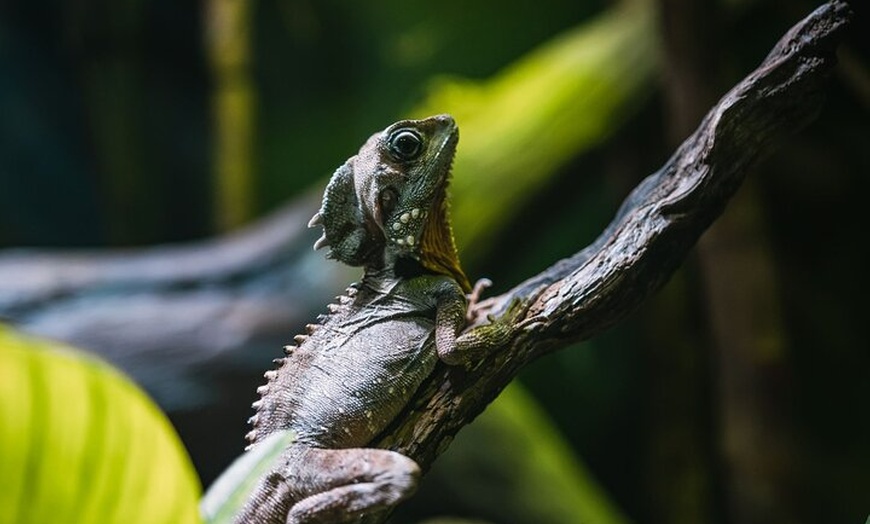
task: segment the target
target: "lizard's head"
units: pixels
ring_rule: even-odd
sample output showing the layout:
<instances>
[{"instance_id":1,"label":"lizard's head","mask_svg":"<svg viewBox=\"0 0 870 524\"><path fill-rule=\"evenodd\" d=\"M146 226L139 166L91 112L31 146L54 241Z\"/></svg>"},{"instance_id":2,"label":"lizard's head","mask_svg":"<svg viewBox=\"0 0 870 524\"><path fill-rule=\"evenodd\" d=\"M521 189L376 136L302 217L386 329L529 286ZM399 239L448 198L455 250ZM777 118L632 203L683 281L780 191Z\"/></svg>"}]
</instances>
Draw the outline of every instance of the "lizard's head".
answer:
<instances>
[{"instance_id":1,"label":"lizard's head","mask_svg":"<svg viewBox=\"0 0 870 524\"><path fill-rule=\"evenodd\" d=\"M388 256L394 260L407 259L415 260L428 270L454 277L464 288L469 289L470 285L460 266L449 222L446 196L452 163L458 140L458 127L449 115L439 115L420 120L406 120L398 122L371 137L356 154L335 172L326 189L321 208L309 225L323 225L324 233L314 247L330 246L328 256L350 265L376 264Z\"/></svg>"}]
</instances>

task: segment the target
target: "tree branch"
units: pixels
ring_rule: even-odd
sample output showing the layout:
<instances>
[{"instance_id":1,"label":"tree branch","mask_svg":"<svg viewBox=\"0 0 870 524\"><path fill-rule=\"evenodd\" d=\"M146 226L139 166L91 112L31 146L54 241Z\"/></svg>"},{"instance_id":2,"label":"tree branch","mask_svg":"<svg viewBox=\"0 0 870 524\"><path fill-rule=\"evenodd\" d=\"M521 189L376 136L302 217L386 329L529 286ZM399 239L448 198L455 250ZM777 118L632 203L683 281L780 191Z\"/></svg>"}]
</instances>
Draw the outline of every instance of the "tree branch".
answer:
<instances>
[{"instance_id":1,"label":"tree branch","mask_svg":"<svg viewBox=\"0 0 870 524\"><path fill-rule=\"evenodd\" d=\"M831 1L797 24L780 40L760 66L723 97L664 166L641 183L626 199L614 219L593 244L497 297L477 305L474 325L485 323L487 314L500 315L515 298L530 304L525 319L544 318L470 372L442 365L418 391L411 403L377 443L413 457L425 470L446 447L460 428L472 421L527 363L544 354L597 335L635 310L640 303L664 284L705 229L720 214L754 162L778 140L808 123L820 109L824 82L835 63L834 51L852 15L847 4L840 0ZM366 522L382 521L382 515Z\"/></svg>"}]
</instances>

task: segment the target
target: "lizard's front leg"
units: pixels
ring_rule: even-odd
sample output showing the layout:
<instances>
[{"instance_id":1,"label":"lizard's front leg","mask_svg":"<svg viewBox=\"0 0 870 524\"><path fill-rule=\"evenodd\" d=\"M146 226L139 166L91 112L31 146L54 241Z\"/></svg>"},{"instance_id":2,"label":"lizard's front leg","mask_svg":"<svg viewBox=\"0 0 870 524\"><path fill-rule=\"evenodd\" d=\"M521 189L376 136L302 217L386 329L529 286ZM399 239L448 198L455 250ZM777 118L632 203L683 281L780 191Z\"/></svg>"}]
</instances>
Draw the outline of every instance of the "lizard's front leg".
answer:
<instances>
[{"instance_id":1,"label":"lizard's front leg","mask_svg":"<svg viewBox=\"0 0 870 524\"><path fill-rule=\"evenodd\" d=\"M305 524L320 524L352 522L364 515L389 508L413 494L419 481L420 467L411 459L394 451L365 448L337 449L291 448L283 466L263 479L240 517L235 521L239 524L270 523Z\"/></svg>"},{"instance_id":2,"label":"lizard's front leg","mask_svg":"<svg viewBox=\"0 0 870 524\"><path fill-rule=\"evenodd\" d=\"M467 301L460 289L456 286L442 289L437 295L437 303L435 329L436 348L439 358L447 364L468 367L474 366L486 357L492 351L507 344L517 333L538 320L521 321L526 309L519 301L511 305L505 314L498 318L489 317L489 323L462 333L467 321Z\"/></svg>"}]
</instances>

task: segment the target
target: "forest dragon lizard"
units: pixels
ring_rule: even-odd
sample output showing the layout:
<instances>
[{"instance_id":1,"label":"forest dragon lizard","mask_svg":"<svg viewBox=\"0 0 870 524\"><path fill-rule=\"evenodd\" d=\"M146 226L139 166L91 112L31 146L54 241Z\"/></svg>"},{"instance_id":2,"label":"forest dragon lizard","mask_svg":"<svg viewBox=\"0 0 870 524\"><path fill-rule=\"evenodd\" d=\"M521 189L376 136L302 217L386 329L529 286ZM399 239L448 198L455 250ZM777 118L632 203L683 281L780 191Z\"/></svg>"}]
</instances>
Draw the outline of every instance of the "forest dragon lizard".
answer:
<instances>
[{"instance_id":1,"label":"forest dragon lizard","mask_svg":"<svg viewBox=\"0 0 870 524\"><path fill-rule=\"evenodd\" d=\"M528 323L515 323L518 307L511 307L503 317L464 333L470 284L460 266L448 217L446 194L459 131L451 116L441 115L421 120L400 121L371 137L360 150L334 173L324 193L322 206L308 225L323 227L324 234L315 244L315 249L329 246L327 257L365 269L361 282L350 286L319 324L307 326L308 334L295 337L298 346L287 346L277 369L265 373L268 383L258 389L261 399L254 403L253 429L247 436L253 447L274 430L292 429L297 439L284 451L279 465L262 479L236 522L250 523L326 523L351 522L364 515L387 509L409 496L416 488L421 469L412 459L393 451L367 447L387 428L440 360L449 365L469 366L481 361L491 350L504 344Z\"/></svg>"}]
</instances>

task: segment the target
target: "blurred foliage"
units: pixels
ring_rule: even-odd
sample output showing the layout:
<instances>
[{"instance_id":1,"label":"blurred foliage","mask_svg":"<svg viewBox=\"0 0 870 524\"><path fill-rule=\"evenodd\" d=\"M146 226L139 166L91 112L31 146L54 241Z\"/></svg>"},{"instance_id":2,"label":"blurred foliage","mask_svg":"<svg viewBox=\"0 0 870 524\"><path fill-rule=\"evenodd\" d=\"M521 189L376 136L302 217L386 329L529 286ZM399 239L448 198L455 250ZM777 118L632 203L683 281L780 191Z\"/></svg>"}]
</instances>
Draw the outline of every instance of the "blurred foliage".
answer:
<instances>
[{"instance_id":1,"label":"blurred foliage","mask_svg":"<svg viewBox=\"0 0 870 524\"><path fill-rule=\"evenodd\" d=\"M213 216L213 199L219 183L211 177L217 137L211 110L215 85L204 44L208 13L204 4L167 1L118 3L107 0L57 1L38 6L21 0L0 5L0 83L0 112L11 117L0 120L0 184L9 191L0 192L0 245L129 245L190 238L210 233L224 219ZM482 79L557 32L573 26L598 9L598 3L558 0L536 5L521 2L490 4L452 0L415 8L398 1L363 3L295 1L250 3L252 30L250 69L256 88L256 100L245 102L256 111L253 133L254 180L250 189L254 214L269 210L333 171L371 133L405 114L423 97L428 79L437 72Z\"/></svg>"},{"instance_id":2,"label":"blurred foliage","mask_svg":"<svg viewBox=\"0 0 870 524\"><path fill-rule=\"evenodd\" d=\"M661 89L651 84L663 65L651 22L671 3L659 1L651 13L634 4L604 11L604 2L556 0L532 3L447 0L431 6L390 0L374 3L289 1L250 3L252 110L249 202L239 204L257 216L315 184L358 148L368 134L407 114L453 111L459 119L462 135L455 179L457 235L472 263L469 273L490 275L501 288L516 282L594 239L629 189L670 155L672 126ZM207 62L204 4L168 2L55 1L46 3L8 2L0 6L0 228L0 245L129 245L185 239L210 234L223 222L215 163L221 153L212 97L218 87ZM864 208L870 169L868 100L870 40L853 36L841 52L842 63L830 85L829 102L818 121L786 143L756 170L749 208L735 204L729 211L752 210L747 237L760 240L775 285L764 285L760 302L776 311L777 365L759 361L748 371L745 403L783 414L789 442L790 496L779 502L808 522L855 522L865 517L870 489L870 421L860 408L870 402L870 356L862 329L869 289L860 248L869 223ZM568 349L532 365L521 378L626 515L638 521L734 522L731 494L741 484L721 443L728 423L721 388L730 348L716 348L710 268L691 258L669 286L620 328L581 347ZM717 97L761 60L780 34L817 4L809 1L705 1L716 10L698 30L716 37L708 71ZM597 37L577 37L583 53L565 52L566 73L544 78L536 67L543 56L556 57L572 37L571 28L591 20ZM736 327L752 309L742 302L717 323ZM486 178L494 156L507 154L514 170ZM865 3L852 2L859 15L853 35L868 34ZM555 111L541 100L575 100L573 112ZM540 151L537 139L555 137L556 151ZM736 270L724 285L738 290L745 282ZM592 89L611 103L585 105ZM755 428L764 433L768 423L748 411ZM589 75L579 74L570 61L581 57ZM624 60L596 62L615 49ZM761 455L777 445L768 432ZM525 98L504 95L520 84Z\"/></svg>"},{"instance_id":3,"label":"blurred foliage","mask_svg":"<svg viewBox=\"0 0 870 524\"><path fill-rule=\"evenodd\" d=\"M453 510L462 514L493 522L568 524L583 522L602 524L620 524L628 522L627 518L613 505L541 407L523 386L516 382L509 385L469 429L461 431L446 454L438 461L425 479L419 495L396 512L396 522L413 522L414 518L402 517L420 506L439 507L434 501L449 499Z\"/></svg>"},{"instance_id":4,"label":"blurred foliage","mask_svg":"<svg viewBox=\"0 0 870 524\"><path fill-rule=\"evenodd\" d=\"M200 489L192 464L167 419L142 391L106 363L59 344L19 334L0 324L0 490L0 523L20 524L62 521L85 524L134 523L199 523L198 501Z\"/></svg>"},{"instance_id":5,"label":"blurred foliage","mask_svg":"<svg viewBox=\"0 0 870 524\"><path fill-rule=\"evenodd\" d=\"M452 216L460 246L474 246L468 251L472 258L486 252L493 237L502 225L517 214L521 205L572 159L605 140L646 97L658 60L654 30L653 13L649 2L627 2L620 8L611 9L607 14L563 34L518 60L486 82L440 81L422 106L412 111L416 117L445 111L455 116L462 133L461 145L454 167Z\"/></svg>"}]
</instances>

